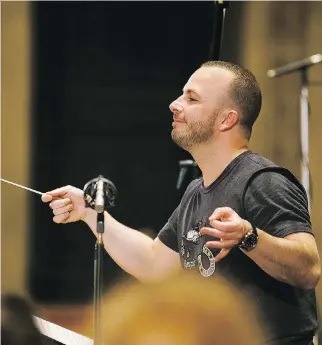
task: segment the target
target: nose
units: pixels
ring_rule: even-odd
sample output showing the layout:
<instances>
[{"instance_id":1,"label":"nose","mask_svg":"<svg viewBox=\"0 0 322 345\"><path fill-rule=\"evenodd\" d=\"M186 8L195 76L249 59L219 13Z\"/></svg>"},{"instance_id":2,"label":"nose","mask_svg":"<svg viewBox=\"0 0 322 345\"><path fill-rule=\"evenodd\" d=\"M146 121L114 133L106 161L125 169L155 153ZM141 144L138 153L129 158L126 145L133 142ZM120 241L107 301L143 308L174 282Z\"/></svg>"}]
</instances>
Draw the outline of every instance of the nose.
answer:
<instances>
[{"instance_id":1,"label":"nose","mask_svg":"<svg viewBox=\"0 0 322 345\"><path fill-rule=\"evenodd\" d=\"M181 97L178 98L169 105L170 110L175 114L175 113L179 113L183 111L183 106L182 106L180 101Z\"/></svg>"}]
</instances>

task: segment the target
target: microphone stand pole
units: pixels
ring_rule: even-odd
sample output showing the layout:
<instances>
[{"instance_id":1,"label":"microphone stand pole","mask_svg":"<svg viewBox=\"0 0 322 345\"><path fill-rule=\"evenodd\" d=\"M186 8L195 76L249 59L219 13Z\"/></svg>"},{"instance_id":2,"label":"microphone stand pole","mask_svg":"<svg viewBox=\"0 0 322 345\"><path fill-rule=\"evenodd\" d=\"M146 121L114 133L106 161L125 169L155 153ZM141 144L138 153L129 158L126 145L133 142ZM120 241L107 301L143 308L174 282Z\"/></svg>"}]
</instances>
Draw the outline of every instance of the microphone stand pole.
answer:
<instances>
[{"instance_id":1,"label":"microphone stand pole","mask_svg":"<svg viewBox=\"0 0 322 345\"><path fill-rule=\"evenodd\" d=\"M308 88L308 84L307 67L301 69L301 80L300 103L300 119L301 141L301 177L303 185L307 194L308 202L308 207L310 211L311 195L310 180L309 157L309 107Z\"/></svg>"},{"instance_id":2,"label":"microphone stand pole","mask_svg":"<svg viewBox=\"0 0 322 345\"><path fill-rule=\"evenodd\" d=\"M303 186L307 194L308 202L308 207L310 211L311 195L310 179L309 160L309 109L308 86L309 85L307 72L309 67L322 62L322 54L316 54L307 58L297 61L288 64L279 68L270 70L267 73L268 77L273 78L278 77L296 72L301 72L300 110L301 139L301 178Z\"/></svg>"},{"instance_id":3,"label":"microphone stand pole","mask_svg":"<svg viewBox=\"0 0 322 345\"><path fill-rule=\"evenodd\" d=\"M220 60L221 54L222 41L223 39L224 25L226 10L230 5L230 1L215 1L214 25L213 33L213 37L210 45L209 56L209 60Z\"/></svg>"},{"instance_id":4,"label":"microphone stand pole","mask_svg":"<svg viewBox=\"0 0 322 345\"><path fill-rule=\"evenodd\" d=\"M104 211L111 206L115 206L115 200L117 192L114 183L100 176L88 182L84 187L84 194L85 206L94 209L97 213L97 239L95 244L94 259L94 291L93 296L94 318L94 345L102 345L101 318L101 304L103 280L103 262L104 244L103 240L104 228ZM101 203L96 204L97 199L96 197L98 193L100 193ZM100 192L98 186L100 185L102 187Z\"/></svg>"},{"instance_id":5,"label":"microphone stand pole","mask_svg":"<svg viewBox=\"0 0 322 345\"><path fill-rule=\"evenodd\" d=\"M103 240L104 228L104 211L101 213L97 213L97 238L95 246L94 259L94 345L102 345L101 332L101 300L102 296L103 274L103 258L104 244Z\"/></svg>"}]
</instances>

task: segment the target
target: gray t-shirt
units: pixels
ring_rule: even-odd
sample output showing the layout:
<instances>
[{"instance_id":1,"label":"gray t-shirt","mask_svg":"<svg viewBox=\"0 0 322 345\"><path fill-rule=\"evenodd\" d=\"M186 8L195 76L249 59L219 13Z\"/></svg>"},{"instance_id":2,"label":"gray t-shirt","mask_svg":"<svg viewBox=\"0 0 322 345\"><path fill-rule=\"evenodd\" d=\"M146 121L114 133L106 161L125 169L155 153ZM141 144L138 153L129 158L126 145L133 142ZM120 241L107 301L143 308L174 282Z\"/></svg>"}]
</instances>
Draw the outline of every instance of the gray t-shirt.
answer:
<instances>
[{"instance_id":1,"label":"gray t-shirt","mask_svg":"<svg viewBox=\"0 0 322 345\"><path fill-rule=\"evenodd\" d=\"M202 226L210 226L208 218L216 208L225 206L232 207L240 216L273 236L282 237L295 232L312 232L310 219L305 191L299 182L288 170L280 168L268 160L255 153L247 151L236 158L228 165L220 176L209 186L205 188L202 179L193 180L188 187L179 205L158 235L159 239L166 245L180 254L181 264L184 269L198 271L203 277L210 277L216 274L222 274L250 296L259 309L262 320L270 331L270 344L311 344L309 340L317 326L315 294L313 290L303 290L281 282L271 277L236 247L222 260L215 264L214 259L219 250L206 248L205 243L211 238L207 236L200 236L199 231Z\"/></svg>"}]
</instances>

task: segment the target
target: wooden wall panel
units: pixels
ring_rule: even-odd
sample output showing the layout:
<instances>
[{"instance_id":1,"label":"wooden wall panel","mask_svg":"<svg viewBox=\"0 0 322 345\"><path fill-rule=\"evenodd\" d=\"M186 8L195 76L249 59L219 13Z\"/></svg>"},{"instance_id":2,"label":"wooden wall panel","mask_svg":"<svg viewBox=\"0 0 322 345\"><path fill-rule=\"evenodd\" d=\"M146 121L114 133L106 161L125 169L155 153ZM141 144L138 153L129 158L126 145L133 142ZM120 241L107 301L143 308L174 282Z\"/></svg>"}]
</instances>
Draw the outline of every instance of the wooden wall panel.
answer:
<instances>
[{"instance_id":1,"label":"wooden wall panel","mask_svg":"<svg viewBox=\"0 0 322 345\"><path fill-rule=\"evenodd\" d=\"M30 78L30 14L28 2L1 2L1 137L1 177L21 184L28 185L29 177L29 142L30 138L29 133ZM22 294L26 294L26 273L28 230L28 192L2 183L1 188L1 292L14 292Z\"/></svg>"}]
</instances>

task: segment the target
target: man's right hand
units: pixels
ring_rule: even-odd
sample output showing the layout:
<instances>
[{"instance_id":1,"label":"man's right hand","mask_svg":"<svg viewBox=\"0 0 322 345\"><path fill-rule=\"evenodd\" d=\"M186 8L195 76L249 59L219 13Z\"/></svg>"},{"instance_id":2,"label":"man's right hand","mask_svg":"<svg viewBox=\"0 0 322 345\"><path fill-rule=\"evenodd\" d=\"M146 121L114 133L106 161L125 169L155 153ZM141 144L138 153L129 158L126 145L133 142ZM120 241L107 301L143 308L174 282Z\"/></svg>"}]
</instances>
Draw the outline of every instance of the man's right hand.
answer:
<instances>
[{"instance_id":1,"label":"man's right hand","mask_svg":"<svg viewBox=\"0 0 322 345\"><path fill-rule=\"evenodd\" d=\"M84 192L80 189L70 186L66 186L44 193L41 198L43 202L50 202L49 206L53 209L53 215L54 213L53 221L56 223L68 223L75 222L80 220L84 220L88 210L85 206L84 196Z\"/></svg>"},{"instance_id":2,"label":"man's right hand","mask_svg":"<svg viewBox=\"0 0 322 345\"><path fill-rule=\"evenodd\" d=\"M115 262L127 272L143 282L156 282L180 267L180 259L178 253L169 248L157 238L153 242L153 239L140 232L130 228L122 224L117 221L105 211L104 213L105 219L104 246L105 249ZM71 186L66 186L46 193L42 195L42 202L49 202L54 214L53 220L57 223L68 223L83 220L89 227L95 236L97 236L97 215L95 211L90 208L85 208L84 191Z\"/></svg>"}]
</instances>

